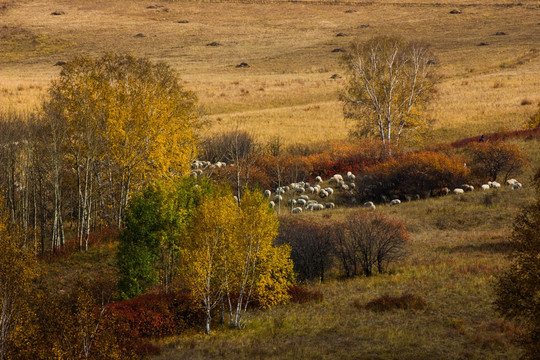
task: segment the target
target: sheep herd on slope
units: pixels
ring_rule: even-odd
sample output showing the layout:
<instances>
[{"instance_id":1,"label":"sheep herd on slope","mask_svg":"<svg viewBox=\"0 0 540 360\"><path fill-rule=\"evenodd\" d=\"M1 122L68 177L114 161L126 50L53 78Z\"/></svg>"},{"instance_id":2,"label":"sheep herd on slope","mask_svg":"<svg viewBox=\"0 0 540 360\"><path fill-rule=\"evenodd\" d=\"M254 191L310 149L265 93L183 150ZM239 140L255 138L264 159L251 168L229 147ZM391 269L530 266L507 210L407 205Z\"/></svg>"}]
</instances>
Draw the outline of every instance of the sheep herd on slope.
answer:
<instances>
[{"instance_id":1,"label":"sheep herd on slope","mask_svg":"<svg viewBox=\"0 0 540 360\"><path fill-rule=\"evenodd\" d=\"M291 214L297 214L305 211L318 211L326 209L332 209L336 207L335 203L328 201L319 203L323 199L328 200L333 197L335 190L339 190L345 192L350 196L354 196L353 192L356 188L355 180L356 176L349 171L344 178L341 174L334 174L328 181L328 186L323 188L324 181L321 176L317 176L313 184L308 182L303 181L283 186L277 187L273 193L270 189L264 190L263 195L270 200L269 203L270 207L274 209L283 203L284 199L284 195L288 194L293 196L286 202ZM203 169L218 169L228 166L223 162L212 163L207 161L201 161L195 160L191 166L192 171L190 175L196 178L203 174ZM475 186L464 184L459 187L452 189L445 187L435 192L440 195L447 195L451 193L458 195L473 191ZM480 188L484 191L501 188L501 184L495 181L490 181L486 184L482 184ZM522 188L522 184L515 179L508 179L505 184L513 190L517 190ZM401 200L396 198L389 201L385 196L382 200L393 206L401 204ZM372 210L376 210L375 202L369 201L363 204L363 207Z\"/></svg>"}]
</instances>

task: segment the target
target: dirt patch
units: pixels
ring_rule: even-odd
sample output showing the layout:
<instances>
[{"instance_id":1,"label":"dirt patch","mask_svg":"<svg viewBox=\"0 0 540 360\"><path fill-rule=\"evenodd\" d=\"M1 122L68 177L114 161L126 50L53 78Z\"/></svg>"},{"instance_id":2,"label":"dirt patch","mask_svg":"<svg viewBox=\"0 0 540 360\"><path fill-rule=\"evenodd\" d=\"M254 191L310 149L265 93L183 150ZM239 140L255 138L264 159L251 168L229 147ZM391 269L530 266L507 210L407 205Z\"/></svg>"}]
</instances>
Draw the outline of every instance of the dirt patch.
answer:
<instances>
[{"instance_id":1,"label":"dirt patch","mask_svg":"<svg viewBox=\"0 0 540 360\"><path fill-rule=\"evenodd\" d=\"M337 34L336 33L336 37L344 37L348 35L346 34L341 32Z\"/></svg>"},{"instance_id":2,"label":"dirt patch","mask_svg":"<svg viewBox=\"0 0 540 360\"><path fill-rule=\"evenodd\" d=\"M136 38L142 38L146 37L146 35L142 33L137 33L137 34L133 36Z\"/></svg>"},{"instance_id":3,"label":"dirt patch","mask_svg":"<svg viewBox=\"0 0 540 360\"><path fill-rule=\"evenodd\" d=\"M240 64L236 65L236 68L248 68L251 66L245 62L241 62Z\"/></svg>"},{"instance_id":4,"label":"dirt patch","mask_svg":"<svg viewBox=\"0 0 540 360\"><path fill-rule=\"evenodd\" d=\"M346 12L344 13L355 13L358 11L354 9L349 9L344 11Z\"/></svg>"},{"instance_id":5,"label":"dirt patch","mask_svg":"<svg viewBox=\"0 0 540 360\"><path fill-rule=\"evenodd\" d=\"M337 74L333 74L331 77L330 75L330 79L334 80L343 78L338 74L336 73Z\"/></svg>"},{"instance_id":6,"label":"dirt patch","mask_svg":"<svg viewBox=\"0 0 540 360\"><path fill-rule=\"evenodd\" d=\"M53 65L56 66L62 66L66 64L66 62L64 61L58 61Z\"/></svg>"},{"instance_id":7,"label":"dirt patch","mask_svg":"<svg viewBox=\"0 0 540 360\"><path fill-rule=\"evenodd\" d=\"M184 24L186 24L190 22L187 20L178 20L177 23Z\"/></svg>"},{"instance_id":8,"label":"dirt patch","mask_svg":"<svg viewBox=\"0 0 540 360\"><path fill-rule=\"evenodd\" d=\"M496 32L495 35L498 36L502 36L507 35L507 33L500 31L501 32Z\"/></svg>"},{"instance_id":9,"label":"dirt patch","mask_svg":"<svg viewBox=\"0 0 540 360\"><path fill-rule=\"evenodd\" d=\"M206 45L206 46L215 47L220 46L221 44L217 42L212 42L207 44Z\"/></svg>"},{"instance_id":10,"label":"dirt patch","mask_svg":"<svg viewBox=\"0 0 540 360\"><path fill-rule=\"evenodd\" d=\"M60 10L59 10L52 12L51 15L57 16L61 15L65 15L65 12Z\"/></svg>"},{"instance_id":11,"label":"dirt patch","mask_svg":"<svg viewBox=\"0 0 540 360\"><path fill-rule=\"evenodd\" d=\"M345 52L345 50L341 48L336 48L331 51L332 53L336 53Z\"/></svg>"},{"instance_id":12,"label":"dirt patch","mask_svg":"<svg viewBox=\"0 0 540 360\"><path fill-rule=\"evenodd\" d=\"M459 14L463 13L461 11L457 9L454 9L449 12L451 14Z\"/></svg>"}]
</instances>

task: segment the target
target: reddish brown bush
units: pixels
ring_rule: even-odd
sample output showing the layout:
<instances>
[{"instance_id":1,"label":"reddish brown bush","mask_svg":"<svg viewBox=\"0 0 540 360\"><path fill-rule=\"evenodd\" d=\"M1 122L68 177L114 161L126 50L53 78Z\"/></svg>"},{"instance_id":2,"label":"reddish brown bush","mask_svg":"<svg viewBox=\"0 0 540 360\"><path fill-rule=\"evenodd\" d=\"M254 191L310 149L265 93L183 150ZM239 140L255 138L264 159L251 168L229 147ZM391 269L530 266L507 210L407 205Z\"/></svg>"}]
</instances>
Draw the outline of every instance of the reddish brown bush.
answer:
<instances>
[{"instance_id":1,"label":"reddish brown bush","mask_svg":"<svg viewBox=\"0 0 540 360\"><path fill-rule=\"evenodd\" d=\"M323 302L323 296L322 292L318 291L312 291L300 286L296 285L290 288L289 288L288 292L291 297L290 301L294 303L304 304L311 302Z\"/></svg>"},{"instance_id":2,"label":"reddish brown bush","mask_svg":"<svg viewBox=\"0 0 540 360\"><path fill-rule=\"evenodd\" d=\"M487 134L485 134L485 142L489 142L493 141L504 140L515 138L532 139L540 138L540 127L530 129L502 132ZM450 148L461 148L466 146L472 143L477 143L480 138L479 134L478 136L470 137L458 140L450 144Z\"/></svg>"},{"instance_id":3,"label":"reddish brown bush","mask_svg":"<svg viewBox=\"0 0 540 360\"><path fill-rule=\"evenodd\" d=\"M527 163L524 155L519 148L519 147L513 144L501 141L494 141L490 142L481 142L470 144L466 150L470 158L470 162L473 174L478 178L484 180L490 180L495 181L499 175L503 176L505 181L512 174L518 174Z\"/></svg>"},{"instance_id":4,"label":"reddish brown bush","mask_svg":"<svg viewBox=\"0 0 540 360\"><path fill-rule=\"evenodd\" d=\"M470 175L469 169L464 166L464 160L441 153L424 151L426 152L403 154L397 157L371 167L366 170L367 175L358 181L358 188L363 190L357 193L361 200L376 200L395 197L406 199L417 194L428 196L437 189L445 187L452 187L467 181Z\"/></svg>"},{"instance_id":5,"label":"reddish brown bush","mask_svg":"<svg viewBox=\"0 0 540 360\"><path fill-rule=\"evenodd\" d=\"M120 329L129 329L129 336L134 338L147 337L154 337L174 334L200 323L200 315L188 293L171 293L169 294L145 294L129 300L113 303L109 307L116 319L116 326Z\"/></svg>"}]
</instances>

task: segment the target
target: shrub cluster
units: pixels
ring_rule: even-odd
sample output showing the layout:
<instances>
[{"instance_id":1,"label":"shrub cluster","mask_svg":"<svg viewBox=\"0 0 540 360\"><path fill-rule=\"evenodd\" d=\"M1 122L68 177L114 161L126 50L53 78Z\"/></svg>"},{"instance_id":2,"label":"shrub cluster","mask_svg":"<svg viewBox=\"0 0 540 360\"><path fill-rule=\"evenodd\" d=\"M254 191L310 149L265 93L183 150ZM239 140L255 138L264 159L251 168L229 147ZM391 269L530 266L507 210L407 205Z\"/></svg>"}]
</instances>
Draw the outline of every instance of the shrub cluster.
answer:
<instances>
[{"instance_id":1,"label":"shrub cluster","mask_svg":"<svg viewBox=\"0 0 540 360\"><path fill-rule=\"evenodd\" d=\"M323 302L323 296L322 292L318 291L312 291L305 288L301 286L295 285L288 290L288 292L291 297L291 302L296 303L303 304L311 302Z\"/></svg>"},{"instance_id":2,"label":"shrub cluster","mask_svg":"<svg viewBox=\"0 0 540 360\"><path fill-rule=\"evenodd\" d=\"M374 299L363 305L359 301L355 301L353 305L360 309L364 309L376 312L380 312L392 310L396 309L407 310L421 310L425 309L427 305L424 299L420 296L408 293L398 296L384 295L378 298Z\"/></svg>"},{"instance_id":3,"label":"shrub cluster","mask_svg":"<svg viewBox=\"0 0 540 360\"><path fill-rule=\"evenodd\" d=\"M436 190L445 187L452 187L466 182L470 176L470 172L461 159L442 153L425 151L420 153L403 154L373 166L366 170L367 175L356 181L359 189L358 196L360 200L385 200L395 198L409 199L418 196L428 197Z\"/></svg>"}]
</instances>

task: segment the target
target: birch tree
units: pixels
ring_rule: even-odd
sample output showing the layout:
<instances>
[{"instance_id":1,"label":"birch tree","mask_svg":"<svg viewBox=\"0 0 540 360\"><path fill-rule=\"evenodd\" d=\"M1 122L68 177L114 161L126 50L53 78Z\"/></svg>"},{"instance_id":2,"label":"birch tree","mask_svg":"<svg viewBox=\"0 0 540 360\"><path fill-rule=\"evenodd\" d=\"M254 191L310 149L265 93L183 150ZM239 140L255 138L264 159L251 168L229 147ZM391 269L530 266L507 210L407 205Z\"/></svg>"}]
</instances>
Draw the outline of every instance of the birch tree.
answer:
<instances>
[{"instance_id":1,"label":"birch tree","mask_svg":"<svg viewBox=\"0 0 540 360\"><path fill-rule=\"evenodd\" d=\"M343 58L344 64L348 72L348 81L341 95L341 99L344 104L344 115L346 119L350 119L356 123L350 134L359 137L377 137L385 144L391 144L398 145L402 138L411 138L420 136L424 133L429 122L425 118L422 113L426 104L433 94L436 80L433 57L428 47L419 43L407 42L399 38L387 37L376 37L364 43L357 41L352 44L350 50Z\"/></svg>"}]
</instances>

